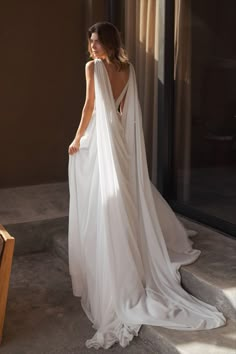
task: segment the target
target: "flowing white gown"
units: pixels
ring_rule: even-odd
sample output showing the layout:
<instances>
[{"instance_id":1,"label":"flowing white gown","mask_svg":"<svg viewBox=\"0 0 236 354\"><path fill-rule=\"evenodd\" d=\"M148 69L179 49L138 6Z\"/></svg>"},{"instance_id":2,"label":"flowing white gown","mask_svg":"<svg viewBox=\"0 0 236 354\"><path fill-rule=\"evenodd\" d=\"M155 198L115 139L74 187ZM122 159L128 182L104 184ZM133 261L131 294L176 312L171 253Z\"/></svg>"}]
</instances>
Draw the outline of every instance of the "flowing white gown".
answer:
<instances>
[{"instance_id":1,"label":"flowing white gown","mask_svg":"<svg viewBox=\"0 0 236 354\"><path fill-rule=\"evenodd\" d=\"M108 348L118 341L123 348L137 335L142 324L153 325L182 330L201 330L214 328L224 325L226 320L222 313L215 307L199 300L188 293L181 287L180 266L192 263L199 257L200 251L192 248L192 243L187 232L166 202L150 181L148 173L142 126L142 117L138 98L135 73L131 63L128 83L115 103L108 75L104 63L97 58L94 62L95 88L95 107L92 117L84 135L81 139L79 152L69 157L69 176L70 198L69 221L69 266L74 296L81 296L81 304L96 331L93 337L85 342L87 347ZM126 93L125 102L122 117L117 111L119 104Z\"/></svg>"}]
</instances>

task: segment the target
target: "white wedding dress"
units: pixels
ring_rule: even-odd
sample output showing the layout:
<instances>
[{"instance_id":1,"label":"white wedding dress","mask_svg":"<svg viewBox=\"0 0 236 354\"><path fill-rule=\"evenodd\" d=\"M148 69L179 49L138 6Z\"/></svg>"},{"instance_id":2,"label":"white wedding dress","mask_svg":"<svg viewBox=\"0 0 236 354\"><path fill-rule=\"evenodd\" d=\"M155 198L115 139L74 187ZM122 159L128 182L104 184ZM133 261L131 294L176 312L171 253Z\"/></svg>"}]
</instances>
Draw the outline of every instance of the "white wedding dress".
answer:
<instances>
[{"instance_id":1,"label":"white wedding dress","mask_svg":"<svg viewBox=\"0 0 236 354\"><path fill-rule=\"evenodd\" d=\"M96 331L93 337L85 342L87 347L108 348L118 341L123 348L137 335L142 324L153 325L182 330L201 330L214 328L224 325L226 317L213 306L205 303L192 296L181 287L180 266L192 263L199 257L200 251L194 249L186 231L166 202L150 181L148 173L142 126L142 117L138 98L135 73L131 63L128 83L115 103L108 75L104 63L97 58L94 62L95 78L95 107L92 117L84 135L81 139L79 152L69 157L69 176L70 198L69 223L69 264L74 296L81 296L81 304ZM119 104L126 93L122 117L117 111Z\"/></svg>"}]
</instances>

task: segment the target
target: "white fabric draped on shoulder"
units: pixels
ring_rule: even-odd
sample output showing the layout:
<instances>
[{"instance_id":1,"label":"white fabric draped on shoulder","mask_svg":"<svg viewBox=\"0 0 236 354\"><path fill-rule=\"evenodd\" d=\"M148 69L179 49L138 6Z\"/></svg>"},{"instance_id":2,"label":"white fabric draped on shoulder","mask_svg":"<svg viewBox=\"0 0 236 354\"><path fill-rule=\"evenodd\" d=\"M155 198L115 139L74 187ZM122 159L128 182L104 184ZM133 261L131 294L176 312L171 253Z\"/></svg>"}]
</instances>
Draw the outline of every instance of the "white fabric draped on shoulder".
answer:
<instances>
[{"instance_id":1,"label":"white fabric draped on shoulder","mask_svg":"<svg viewBox=\"0 0 236 354\"><path fill-rule=\"evenodd\" d=\"M108 75L104 63L98 59L94 62L95 88L95 108L90 122L82 139L79 152L69 157L69 176L70 198L69 223L69 265L74 295L81 297L81 304L96 331L93 337L85 342L87 347L108 348L118 341L124 348L137 335L142 324L147 324L182 330L199 330L215 328L224 325L225 317L213 306L205 303L192 296L181 287L179 270L180 266L192 263L199 257L200 251L194 249L186 231L166 202L150 181L148 173L142 126L142 119L137 90L135 73L131 63L127 88L122 93L125 98L122 116L117 111L118 101L114 100Z\"/></svg>"}]
</instances>

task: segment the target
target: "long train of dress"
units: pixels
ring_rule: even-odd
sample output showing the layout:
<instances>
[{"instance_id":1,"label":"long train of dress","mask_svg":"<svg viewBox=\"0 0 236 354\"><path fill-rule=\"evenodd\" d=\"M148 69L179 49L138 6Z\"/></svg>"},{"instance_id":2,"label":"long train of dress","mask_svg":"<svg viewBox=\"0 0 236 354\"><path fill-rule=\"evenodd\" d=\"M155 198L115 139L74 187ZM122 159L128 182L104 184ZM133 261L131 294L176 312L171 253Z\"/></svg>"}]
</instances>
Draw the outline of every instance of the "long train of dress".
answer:
<instances>
[{"instance_id":1,"label":"long train of dress","mask_svg":"<svg viewBox=\"0 0 236 354\"><path fill-rule=\"evenodd\" d=\"M108 75L104 63L98 59L94 61L95 97L95 107L92 117L84 135L81 139L79 152L69 157L69 176L70 198L69 223L69 265L74 295L81 297L81 304L96 331L93 337L85 342L87 347L108 348L118 341L123 348L137 335L142 324L147 324L182 330L201 330L215 328L225 324L225 318L217 308L194 297L182 288L179 270L180 266L192 263L199 257L200 251L192 248L192 243L187 232L172 210L151 182L148 174L142 126L142 117L138 97L135 73L131 63L128 84L115 103ZM117 111L119 104L126 93L122 117Z\"/></svg>"}]
</instances>

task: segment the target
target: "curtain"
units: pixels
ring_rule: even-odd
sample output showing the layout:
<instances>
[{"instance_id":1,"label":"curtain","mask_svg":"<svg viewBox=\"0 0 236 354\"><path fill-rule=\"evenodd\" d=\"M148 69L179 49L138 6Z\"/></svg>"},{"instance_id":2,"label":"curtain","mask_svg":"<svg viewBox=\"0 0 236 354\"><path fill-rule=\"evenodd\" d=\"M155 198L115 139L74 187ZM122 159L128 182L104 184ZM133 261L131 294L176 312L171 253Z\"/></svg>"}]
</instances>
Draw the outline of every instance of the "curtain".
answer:
<instances>
[{"instance_id":1,"label":"curtain","mask_svg":"<svg viewBox=\"0 0 236 354\"><path fill-rule=\"evenodd\" d=\"M191 153L191 125L192 121L191 116L191 0L175 0L175 60L174 64L175 86L175 145L174 149L175 153L175 167L177 182L177 200L188 201L190 192Z\"/></svg>"},{"instance_id":2,"label":"curtain","mask_svg":"<svg viewBox=\"0 0 236 354\"><path fill-rule=\"evenodd\" d=\"M92 26L94 23L102 21L108 21L109 17L108 11L109 7L109 1L107 0L83 0L85 1L86 11L86 20L88 27Z\"/></svg>"},{"instance_id":3,"label":"curtain","mask_svg":"<svg viewBox=\"0 0 236 354\"><path fill-rule=\"evenodd\" d=\"M157 98L158 76L158 5L158 0L124 0L125 14L125 25L124 32L125 44L129 57L135 68L137 79L139 96L143 117L143 126L145 141L148 165L150 177L154 184L157 180Z\"/></svg>"}]
</instances>

